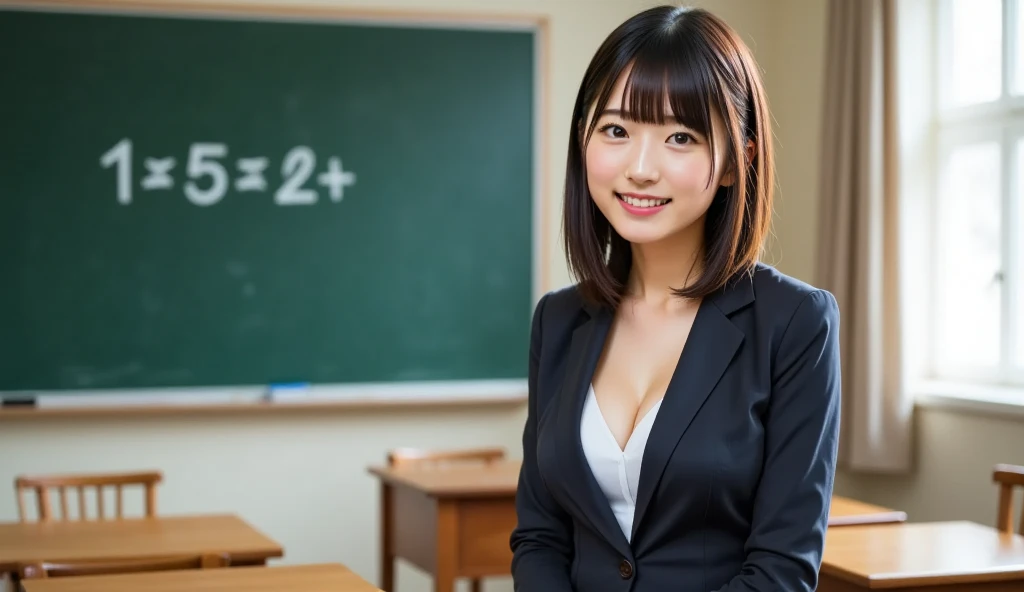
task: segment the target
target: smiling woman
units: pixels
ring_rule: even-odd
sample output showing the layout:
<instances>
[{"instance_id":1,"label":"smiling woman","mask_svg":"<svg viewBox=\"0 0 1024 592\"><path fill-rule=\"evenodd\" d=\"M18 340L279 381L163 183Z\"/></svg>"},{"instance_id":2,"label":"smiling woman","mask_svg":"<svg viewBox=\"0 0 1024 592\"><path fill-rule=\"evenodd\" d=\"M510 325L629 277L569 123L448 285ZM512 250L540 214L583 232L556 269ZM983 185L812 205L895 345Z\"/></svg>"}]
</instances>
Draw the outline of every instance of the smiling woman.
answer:
<instances>
[{"instance_id":1,"label":"smiling woman","mask_svg":"<svg viewBox=\"0 0 1024 592\"><path fill-rule=\"evenodd\" d=\"M831 294L784 275L758 261L770 221L774 167L767 103L753 56L734 31L707 11L664 6L641 12L613 31L596 53L580 87L570 130L563 226L567 259L579 283L544 296L535 308L531 337L528 416L523 436L523 463L516 497L518 522L511 539L516 590L556 592L751 591L810 591L816 588L831 500L839 426L840 375L838 306Z\"/></svg>"},{"instance_id":2,"label":"smiling woman","mask_svg":"<svg viewBox=\"0 0 1024 592\"><path fill-rule=\"evenodd\" d=\"M563 236L570 265L586 297L611 305L619 301L632 263L631 243L653 243L689 227L702 231L688 234L691 244L678 246L694 258L688 262L696 276L694 283L678 290L678 295L701 297L720 287L738 272L753 269L770 225L774 164L767 104L755 61L734 31L702 13L675 9L676 21L647 36L644 43L628 48L620 41L632 38L663 16L655 11L624 24L610 41L600 48L584 78L573 114L574 128L580 130L570 138ZM665 186L665 194L652 193L651 186ZM645 216L642 223L630 216ZM605 266L605 252L611 255Z\"/></svg>"}]
</instances>

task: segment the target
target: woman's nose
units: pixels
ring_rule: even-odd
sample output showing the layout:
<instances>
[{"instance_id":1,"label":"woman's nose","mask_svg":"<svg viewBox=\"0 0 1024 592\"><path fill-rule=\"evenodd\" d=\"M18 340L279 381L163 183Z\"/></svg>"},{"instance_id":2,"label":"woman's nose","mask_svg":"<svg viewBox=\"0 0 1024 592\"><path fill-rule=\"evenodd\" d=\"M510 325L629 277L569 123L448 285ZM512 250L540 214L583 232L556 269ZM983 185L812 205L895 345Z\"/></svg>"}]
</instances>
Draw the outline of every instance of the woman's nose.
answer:
<instances>
[{"instance_id":1,"label":"woman's nose","mask_svg":"<svg viewBox=\"0 0 1024 592\"><path fill-rule=\"evenodd\" d=\"M630 158L628 167L625 172L627 179L637 184L644 185L656 183L660 177L655 151L655 148L650 141L642 140L636 143L635 148Z\"/></svg>"}]
</instances>

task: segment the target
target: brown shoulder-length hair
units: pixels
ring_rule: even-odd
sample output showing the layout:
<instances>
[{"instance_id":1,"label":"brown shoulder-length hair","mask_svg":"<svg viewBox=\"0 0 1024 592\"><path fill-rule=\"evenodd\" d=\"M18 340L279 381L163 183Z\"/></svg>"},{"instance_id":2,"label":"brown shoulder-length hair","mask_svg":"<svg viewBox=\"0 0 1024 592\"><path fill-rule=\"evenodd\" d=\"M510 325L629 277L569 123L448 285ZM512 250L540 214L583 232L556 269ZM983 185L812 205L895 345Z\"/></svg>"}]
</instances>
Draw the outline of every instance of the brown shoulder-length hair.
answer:
<instances>
[{"instance_id":1,"label":"brown shoulder-length hair","mask_svg":"<svg viewBox=\"0 0 1024 592\"><path fill-rule=\"evenodd\" d=\"M714 151L712 112L721 116L728 138L725 165L734 176L733 184L718 189L705 218L703 258L697 262L679 262L699 271L692 284L673 290L678 297L701 298L718 290L740 274L752 272L760 256L770 224L774 186L774 162L769 112L760 73L751 53L737 33L717 17L705 10L663 6L643 11L617 27L599 48L585 73L573 111L565 185L562 233L570 271L577 278L582 296L592 304L616 307L623 296L632 261L630 244L618 234L596 206L589 193L584 155L598 119L588 122L589 113L604 110L619 76L630 70L620 109L633 120L658 124L664 123L666 96L674 118L705 136ZM709 182L716 176L713 163Z\"/></svg>"}]
</instances>

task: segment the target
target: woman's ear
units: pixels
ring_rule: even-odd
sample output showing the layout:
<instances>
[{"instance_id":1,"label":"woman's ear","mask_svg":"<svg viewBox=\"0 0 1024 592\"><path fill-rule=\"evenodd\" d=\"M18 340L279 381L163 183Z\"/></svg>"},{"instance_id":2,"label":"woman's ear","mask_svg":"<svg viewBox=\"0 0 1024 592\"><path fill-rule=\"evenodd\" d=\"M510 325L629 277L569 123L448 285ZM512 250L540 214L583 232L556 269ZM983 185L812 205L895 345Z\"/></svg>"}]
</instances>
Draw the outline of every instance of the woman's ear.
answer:
<instances>
[{"instance_id":1,"label":"woman's ear","mask_svg":"<svg viewBox=\"0 0 1024 592\"><path fill-rule=\"evenodd\" d=\"M733 167L731 162L729 167L723 174L720 185L724 187L730 187L735 184L737 175L734 167ZM745 163L751 163L753 160L756 153L756 149L752 140L748 140L745 146Z\"/></svg>"}]
</instances>

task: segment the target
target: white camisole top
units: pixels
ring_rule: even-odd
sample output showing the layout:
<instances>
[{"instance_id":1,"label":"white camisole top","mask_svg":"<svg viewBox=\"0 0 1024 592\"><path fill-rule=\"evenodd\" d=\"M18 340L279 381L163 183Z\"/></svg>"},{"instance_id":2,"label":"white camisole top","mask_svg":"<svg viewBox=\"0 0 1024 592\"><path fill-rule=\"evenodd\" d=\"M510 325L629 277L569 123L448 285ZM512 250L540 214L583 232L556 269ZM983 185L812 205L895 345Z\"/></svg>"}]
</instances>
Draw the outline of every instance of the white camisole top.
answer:
<instances>
[{"instance_id":1,"label":"white camisole top","mask_svg":"<svg viewBox=\"0 0 1024 592\"><path fill-rule=\"evenodd\" d=\"M642 459L650 431L661 405L661 400L652 407L636 426L623 450L619 445L603 416L597 403L594 388L590 385L582 416L580 429L583 452L597 482L606 497L627 541L631 540L631 535Z\"/></svg>"}]
</instances>

